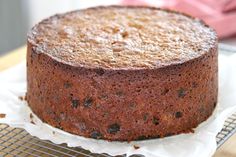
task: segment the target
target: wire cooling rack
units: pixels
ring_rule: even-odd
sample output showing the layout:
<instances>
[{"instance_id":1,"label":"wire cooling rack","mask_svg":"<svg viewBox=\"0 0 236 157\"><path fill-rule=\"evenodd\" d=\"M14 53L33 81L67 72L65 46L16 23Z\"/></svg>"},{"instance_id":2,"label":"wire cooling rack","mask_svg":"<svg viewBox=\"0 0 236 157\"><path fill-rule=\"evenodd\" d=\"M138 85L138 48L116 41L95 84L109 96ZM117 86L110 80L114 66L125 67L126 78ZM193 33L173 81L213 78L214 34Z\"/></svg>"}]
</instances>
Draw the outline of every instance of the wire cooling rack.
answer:
<instances>
[{"instance_id":1,"label":"wire cooling rack","mask_svg":"<svg viewBox=\"0 0 236 157\"><path fill-rule=\"evenodd\" d=\"M34 137L29 134L23 129L9 127L8 125L4 124L0 124L0 156L9 157L16 157L14 156L21 157L111 157L106 154L94 154L90 152L79 147L74 148L70 148L66 146L66 144L57 145L49 141L43 140L38 139L40 138ZM229 138L236 132L236 113L231 116L225 121L223 129L220 131L216 137L216 140L218 148ZM231 53L236 53L236 48L222 44L219 44L219 51L223 53L225 52L228 53L233 52ZM137 157L142 155L132 155Z\"/></svg>"},{"instance_id":2,"label":"wire cooling rack","mask_svg":"<svg viewBox=\"0 0 236 157\"><path fill-rule=\"evenodd\" d=\"M9 157L15 157L13 156L22 157L110 157L109 155L105 154L94 154L90 152L79 147L73 148L67 147L66 144L57 145L49 141L43 140L38 139L40 138L34 137L32 136L23 129L9 127L8 125L4 124L0 124L0 156ZM217 144L218 148L231 136L236 132L236 113L231 116L225 121L223 129L218 134L216 137ZM142 155L132 155L137 157Z\"/></svg>"},{"instance_id":3,"label":"wire cooling rack","mask_svg":"<svg viewBox=\"0 0 236 157\"><path fill-rule=\"evenodd\" d=\"M83 157L108 157L108 155L104 154L93 154L90 152L79 147L75 148L70 148L66 146L66 144L57 145L49 141L43 140L38 139L40 138L34 137L32 136L23 129L9 127L8 125L4 124L0 124L0 156L9 157L17 156L22 157L54 157L78 157L76 156Z\"/></svg>"},{"instance_id":4,"label":"wire cooling rack","mask_svg":"<svg viewBox=\"0 0 236 157\"><path fill-rule=\"evenodd\" d=\"M218 148L229 138L236 132L236 113L234 114L227 119L224 124L224 126L221 131L220 131L216 137L217 145Z\"/></svg>"}]
</instances>

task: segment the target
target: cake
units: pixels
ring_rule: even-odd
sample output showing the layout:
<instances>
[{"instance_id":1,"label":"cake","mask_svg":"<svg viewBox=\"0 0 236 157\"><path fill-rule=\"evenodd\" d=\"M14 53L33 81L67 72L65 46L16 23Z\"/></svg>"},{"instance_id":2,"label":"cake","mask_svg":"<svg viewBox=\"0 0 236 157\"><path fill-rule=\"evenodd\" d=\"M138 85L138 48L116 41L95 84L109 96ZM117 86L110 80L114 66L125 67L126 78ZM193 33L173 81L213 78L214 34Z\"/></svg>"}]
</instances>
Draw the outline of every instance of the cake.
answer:
<instances>
[{"instance_id":1,"label":"cake","mask_svg":"<svg viewBox=\"0 0 236 157\"><path fill-rule=\"evenodd\" d=\"M217 103L218 83L217 36L214 30L198 19L178 12L150 7L112 6L102 6L55 15L38 23L28 34L27 45L27 102L34 113L44 122L52 126L73 134L96 139L103 139L113 141L129 141L163 137L190 132L211 115Z\"/></svg>"}]
</instances>

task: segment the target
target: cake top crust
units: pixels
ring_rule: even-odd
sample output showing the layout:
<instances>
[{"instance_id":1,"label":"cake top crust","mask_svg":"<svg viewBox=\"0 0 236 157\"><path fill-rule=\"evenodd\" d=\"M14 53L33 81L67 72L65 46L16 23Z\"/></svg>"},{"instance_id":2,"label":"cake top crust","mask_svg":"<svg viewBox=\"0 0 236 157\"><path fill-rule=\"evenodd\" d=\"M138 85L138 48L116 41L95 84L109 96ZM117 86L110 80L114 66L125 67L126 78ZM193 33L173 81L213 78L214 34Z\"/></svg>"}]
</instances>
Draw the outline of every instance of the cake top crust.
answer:
<instances>
[{"instance_id":1,"label":"cake top crust","mask_svg":"<svg viewBox=\"0 0 236 157\"><path fill-rule=\"evenodd\" d=\"M28 42L32 44L36 52L46 54L56 60L71 65L76 66L93 68L126 69L135 69L156 68L176 64L180 64L208 53L210 49L216 46L217 38L215 31L198 19L179 13L171 11L148 7L131 7L109 6L107 7L98 7L75 11L63 14L56 15L44 20L32 28L28 35Z\"/></svg>"}]
</instances>

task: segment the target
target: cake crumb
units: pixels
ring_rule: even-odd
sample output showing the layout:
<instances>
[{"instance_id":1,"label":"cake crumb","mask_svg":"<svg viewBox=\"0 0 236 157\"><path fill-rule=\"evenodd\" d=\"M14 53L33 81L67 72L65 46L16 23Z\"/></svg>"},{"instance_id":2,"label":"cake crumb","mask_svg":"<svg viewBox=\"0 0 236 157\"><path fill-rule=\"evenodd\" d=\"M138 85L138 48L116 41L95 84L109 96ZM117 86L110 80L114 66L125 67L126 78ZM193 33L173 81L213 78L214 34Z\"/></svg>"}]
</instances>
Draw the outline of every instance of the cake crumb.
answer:
<instances>
[{"instance_id":1,"label":"cake crumb","mask_svg":"<svg viewBox=\"0 0 236 157\"><path fill-rule=\"evenodd\" d=\"M140 146L134 145L133 146L135 150L136 148L136 150L140 148Z\"/></svg>"},{"instance_id":2,"label":"cake crumb","mask_svg":"<svg viewBox=\"0 0 236 157\"><path fill-rule=\"evenodd\" d=\"M55 135L55 131L51 131L53 132L51 133Z\"/></svg>"},{"instance_id":3,"label":"cake crumb","mask_svg":"<svg viewBox=\"0 0 236 157\"><path fill-rule=\"evenodd\" d=\"M34 114L30 113L30 119L33 119L33 115Z\"/></svg>"},{"instance_id":4,"label":"cake crumb","mask_svg":"<svg viewBox=\"0 0 236 157\"><path fill-rule=\"evenodd\" d=\"M5 118L6 116L6 114L0 113L0 118Z\"/></svg>"},{"instance_id":5,"label":"cake crumb","mask_svg":"<svg viewBox=\"0 0 236 157\"><path fill-rule=\"evenodd\" d=\"M20 96L18 97L21 101L25 101L26 100L26 96Z\"/></svg>"},{"instance_id":6,"label":"cake crumb","mask_svg":"<svg viewBox=\"0 0 236 157\"><path fill-rule=\"evenodd\" d=\"M35 122L33 120L33 115L34 114L30 113L30 121L31 119L30 123L35 124Z\"/></svg>"}]
</instances>

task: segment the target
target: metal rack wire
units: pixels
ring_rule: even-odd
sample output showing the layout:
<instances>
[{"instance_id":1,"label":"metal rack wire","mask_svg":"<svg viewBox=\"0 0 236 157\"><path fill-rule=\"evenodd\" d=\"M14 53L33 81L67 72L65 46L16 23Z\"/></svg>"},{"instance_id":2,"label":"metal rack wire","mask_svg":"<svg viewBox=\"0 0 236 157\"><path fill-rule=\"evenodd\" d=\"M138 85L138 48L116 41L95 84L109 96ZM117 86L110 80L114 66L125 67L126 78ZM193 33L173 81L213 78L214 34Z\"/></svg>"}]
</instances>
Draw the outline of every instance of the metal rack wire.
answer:
<instances>
[{"instance_id":1,"label":"metal rack wire","mask_svg":"<svg viewBox=\"0 0 236 157\"><path fill-rule=\"evenodd\" d=\"M227 119L224 124L224 126L221 131L220 131L216 137L217 144L218 148L230 137L235 133L236 133L236 113L234 114Z\"/></svg>"},{"instance_id":2,"label":"metal rack wire","mask_svg":"<svg viewBox=\"0 0 236 157\"><path fill-rule=\"evenodd\" d=\"M102 157L108 157L108 155L104 154L93 154L90 152L79 147L75 148L70 148L68 147L64 144L58 145L46 140L41 140L36 137L34 137L29 134L23 129L9 127L9 126L5 124L1 124L0 127L0 156L12 157L14 156L27 157L25 156L39 157L43 156L44 157L72 157L76 156L87 157L91 157L95 156Z\"/></svg>"},{"instance_id":3,"label":"metal rack wire","mask_svg":"<svg viewBox=\"0 0 236 157\"><path fill-rule=\"evenodd\" d=\"M72 148L68 147L64 144L58 145L46 140L41 140L36 137L34 137L29 134L23 129L9 127L8 125L4 124L0 124L0 156L9 157L19 156L20 157L73 157L77 156L82 157L110 157L109 155L105 154L94 154L90 152L79 147L75 148ZM218 148L231 136L236 132L236 114L234 114L226 120L223 129L218 134L216 137Z\"/></svg>"},{"instance_id":4,"label":"metal rack wire","mask_svg":"<svg viewBox=\"0 0 236 157\"><path fill-rule=\"evenodd\" d=\"M111 157L106 154L94 154L90 152L79 147L73 148L68 147L64 144L58 145L46 140L41 140L36 137L34 137L29 134L23 129L9 127L8 125L4 124L0 124L0 156L9 157L15 157L13 156L22 157L77 157L75 156L84 157ZM220 131L216 137L216 140L218 148L230 137L236 132L236 113L231 116L225 121L223 129ZM236 53L236 48L222 44L219 44L219 52L229 52ZM132 155L136 157L141 155Z\"/></svg>"}]
</instances>

